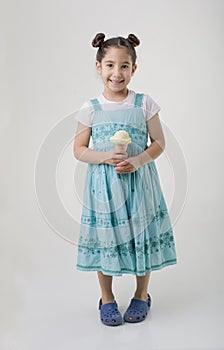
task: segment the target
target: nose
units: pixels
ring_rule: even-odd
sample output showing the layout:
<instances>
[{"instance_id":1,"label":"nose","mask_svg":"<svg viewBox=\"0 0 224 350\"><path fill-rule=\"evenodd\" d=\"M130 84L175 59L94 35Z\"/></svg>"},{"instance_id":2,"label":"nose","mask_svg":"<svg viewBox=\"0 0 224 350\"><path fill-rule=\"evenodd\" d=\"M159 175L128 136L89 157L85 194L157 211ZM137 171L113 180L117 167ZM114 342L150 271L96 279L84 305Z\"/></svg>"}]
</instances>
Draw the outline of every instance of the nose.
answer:
<instances>
[{"instance_id":1,"label":"nose","mask_svg":"<svg viewBox=\"0 0 224 350\"><path fill-rule=\"evenodd\" d=\"M113 76L116 78L122 77L121 76L121 70L118 66L114 66L113 72Z\"/></svg>"}]
</instances>

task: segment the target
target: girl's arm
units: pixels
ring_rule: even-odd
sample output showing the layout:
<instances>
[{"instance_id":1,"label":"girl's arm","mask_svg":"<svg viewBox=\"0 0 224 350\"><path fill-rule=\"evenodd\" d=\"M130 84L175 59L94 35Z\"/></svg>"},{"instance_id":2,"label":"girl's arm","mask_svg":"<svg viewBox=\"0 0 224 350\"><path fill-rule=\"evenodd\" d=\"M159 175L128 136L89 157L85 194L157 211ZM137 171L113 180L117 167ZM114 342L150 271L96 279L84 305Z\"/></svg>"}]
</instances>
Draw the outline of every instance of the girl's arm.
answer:
<instances>
[{"instance_id":1,"label":"girl's arm","mask_svg":"<svg viewBox=\"0 0 224 350\"><path fill-rule=\"evenodd\" d=\"M115 165L122 160L126 159L128 155L127 155L126 151L124 154L118 154L116 155L113 149L106 152L102 151L96 151L89 148L88 149L91 133L91 127L86 126L78 122L77 129L75 137L73 151L75 158L83 162L95 164L99 164L103 163L113 165Z\"/></svg>"},{"instance_id":2,"label":"girl's arm","mask_svg":"<svg viewBox=\"0 0 224 350\"><path fill-rule=\"evenodd\" d=\"M163 132L158 113L151 118L147 122L147 126L148 132L151 142L150 146L147 149L136 156L129 158L125 161L118 163L115 169L118 173L127 173L136 171L140 167L154 160L164 151L165 147L165 140Z\"/></svg>"},{"instance_id":3,"label":"girl's arm","mask_svg":"<svg viewBox=\"0 0 224 350\"><path fill-rule=\"evenodd\" d=\"M165 140L163 132L158 113L157 114L147 121L147 126L148 132L151 142L150 146L144 151L137 156L136 157L140 165L141 166L146 164L157 158L164 150L165 148Z\"/></svg>"}]
</instances>

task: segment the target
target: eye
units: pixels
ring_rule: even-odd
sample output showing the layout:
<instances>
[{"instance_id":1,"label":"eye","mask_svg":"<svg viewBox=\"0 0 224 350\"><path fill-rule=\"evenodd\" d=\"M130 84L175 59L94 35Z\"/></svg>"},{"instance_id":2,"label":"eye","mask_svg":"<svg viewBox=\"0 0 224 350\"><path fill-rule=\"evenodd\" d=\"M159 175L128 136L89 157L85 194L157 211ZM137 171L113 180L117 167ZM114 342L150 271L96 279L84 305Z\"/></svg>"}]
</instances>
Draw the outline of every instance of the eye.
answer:
<instances>
[{"instance_id":1,"label":"eye","mask_svg":"<svg viewBox=\"0 0 224 350\"><path fill-rule=\"evenodd\" d=\"M123 65L122 68L127 69L130 67L127 65Z\"/></svg>"},{"instance_id":2,"label":"eye","mask_svg":"<svg viewBox=\"0 0 224 350\"><path fill-rule=\"evenodd\" d=\"M112 64L107 64L107 67L111 68L112 66Z\"/></svg>"}]
</instances>

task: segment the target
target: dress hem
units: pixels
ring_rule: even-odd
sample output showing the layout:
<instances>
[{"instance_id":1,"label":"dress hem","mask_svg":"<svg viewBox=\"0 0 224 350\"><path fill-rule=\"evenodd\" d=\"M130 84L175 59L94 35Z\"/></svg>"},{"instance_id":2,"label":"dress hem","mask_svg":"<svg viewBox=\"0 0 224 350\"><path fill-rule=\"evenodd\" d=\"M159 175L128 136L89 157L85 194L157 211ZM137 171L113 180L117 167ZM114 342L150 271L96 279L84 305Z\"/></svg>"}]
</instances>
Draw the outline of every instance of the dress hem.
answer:
<instances>
[{"instance_id":1,"label":"dress hem","mask_svg":"<svg viewBox=\"0 0 224 350\"><path fill-rule=\"evenodd\" d=\"M155 265L150 268L147 268L143 271L136 271L129 269L121 269L121 272L115 271L109 271L104 269L100 266L96 266L88 267L82 266L78 264L76 265L76 269L82 271L100 271L105 274L107 275L114 276L122 276L122 274L131 274L140 276L144 276L147 272L150 272L156 270L160 270L167 266L176 264L177 263L177 259L173 259L168 261L167 261L159 265Z\"/></svg>"}]
</instances>

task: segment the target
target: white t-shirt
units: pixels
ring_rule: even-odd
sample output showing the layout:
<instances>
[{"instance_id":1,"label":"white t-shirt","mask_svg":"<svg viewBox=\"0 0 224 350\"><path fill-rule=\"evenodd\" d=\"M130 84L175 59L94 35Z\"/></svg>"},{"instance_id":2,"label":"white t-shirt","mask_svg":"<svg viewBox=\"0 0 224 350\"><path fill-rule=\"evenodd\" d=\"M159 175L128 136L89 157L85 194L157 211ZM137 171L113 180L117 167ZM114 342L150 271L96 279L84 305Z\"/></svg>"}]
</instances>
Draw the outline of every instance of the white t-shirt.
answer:
<instances>
[{"instance_id":1,"label":"white t-shirt","mask_svg":"<svg viewBox=\"0 0 224 350\"><path fill-rule=\"evenodd\" d=\"M128 90L128 96L123 100L118 102L107 100L102 93L97 97L98 100L101 105L102 109L106 110L115 109L130 108L134 103L136 93L132 90ZM76 119L83 124L89 127L93 126L92 125L94 110L93 106L90 100L82 105L76 116ZM142 107L145 119L147 121L160 111L160 107L148 94L144 94L142 102Z\"/></svg>"}]
</instances>

